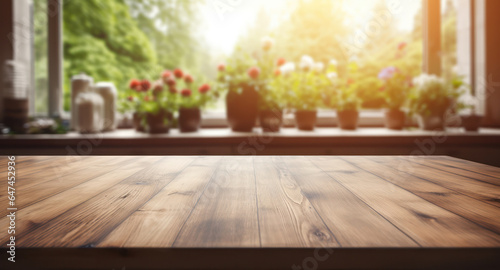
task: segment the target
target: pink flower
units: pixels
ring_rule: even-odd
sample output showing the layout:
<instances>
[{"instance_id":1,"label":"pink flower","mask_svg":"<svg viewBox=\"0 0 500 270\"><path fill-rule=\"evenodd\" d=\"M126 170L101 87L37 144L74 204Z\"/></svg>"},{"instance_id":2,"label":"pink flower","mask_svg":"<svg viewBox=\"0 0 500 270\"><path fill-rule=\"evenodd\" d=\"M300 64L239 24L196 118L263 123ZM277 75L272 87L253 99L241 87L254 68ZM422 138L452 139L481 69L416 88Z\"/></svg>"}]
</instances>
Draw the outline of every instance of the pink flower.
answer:
<instances>
[{"instance_id":1,"label":"pink flower","mask_svg":"<svg viewBox=\"0 0 500 270\"><path fill-rule=\"evenodd\" d=\"M398 50L402 50L406 48L407 44L406 42L402 42L398 44Z\"/></svg>"},{"instance_id":2,"label":"pink flower","mask_svg":"<svg viewBox=\"0 0 500 270\"><path fill-rule=\"evenodd\" d=\"M188 74L187 73L184 77L185 82L188 84L194 83L193 82L194 80L192 76Z\"/></svg>"},{"instance_id":3,"label":"pink flower","mask_svg":"<svg viewBox=\"0 0 500 270\"><path fill-rule=\"evenodd\" d=\"M210 85L206 84L202 84L204 85L200 86L199 91L200 93L205 94L209 91L210 91Z\"/></svg>"},{"instance_id":4,"label":"pink flower","mask_svg":"<svg viewBox=\"0 0 500 270\"><path fill-rule=\"evenodd\" d=\"M280 67L286 63L286 60L283 58L279 58L277 61L277 66Z\"/></svg>"},{"instance_id":5,"label":"pink flower","mask_svg":"<svg viewBox=\"0 0 500 270\"><path fill-rule=\"evenodd\" d=\"M162 74L162 78L165 80L172 77L172 72L168 70L165 70Z\"/></svg>"},{"instance_id":6,"label":"pink flower","mask_svg":"<svg viewBox=\"0 0 500 270\"><path fill-rule=\"evenodd\" d=\"M183 77L184 73L183 72L181 69L178 68L174 70L174 76L178 79L184 78Z\"/></svg>"},{"instance_id":7,"label":"pink flower","mask_svg":"<svg viewBox=\"0 0 500 270\"><path fill-rule=\"evenodd\" d=\"M184 97L190 97L192 93L190 89L185 89L181 91L181 95Z\"/></svg>"},{"instance_id":8,"label":"pink flower","mask_svg":"<svg viewBox=\"0 0 500 270\"><path fill-rule=\"evenodd\" d=\"M226 68L224 64L219 64L218 67L218 71L221 72L225 71L225 67Z\"/></svg>"},{"instance_id":9,"label":"pink flower","mask_svg":"<svg viewBox=\"0 0 500 270\"><path fill-rule=\"evenodd\" d=\"M248 72L249 77L253 79L257 79L259 77L260 73L260 69L257 67L253 67L249 69Z\"/></svg>"},{"instance_id":10,"label":"pink flower","mask_svg":"<svg viewBox=\"0 0 500 270\"><path fill-rule=\"evenodd\" d=\"M147 80L142 80L141 83L141 90L145 92L151 89L151 83Z\"/></svg>"},{"instance_id":11,"label":"pink flower","mask_svg":"<svg viewBox=\"0 0 500 270\"><path fill-rule=\"evenodd\" d=\"M140 91L141 82L140 81L136 79L132 79L129 84L129 88L135 90Z\"/></svg>"}]
</instances>

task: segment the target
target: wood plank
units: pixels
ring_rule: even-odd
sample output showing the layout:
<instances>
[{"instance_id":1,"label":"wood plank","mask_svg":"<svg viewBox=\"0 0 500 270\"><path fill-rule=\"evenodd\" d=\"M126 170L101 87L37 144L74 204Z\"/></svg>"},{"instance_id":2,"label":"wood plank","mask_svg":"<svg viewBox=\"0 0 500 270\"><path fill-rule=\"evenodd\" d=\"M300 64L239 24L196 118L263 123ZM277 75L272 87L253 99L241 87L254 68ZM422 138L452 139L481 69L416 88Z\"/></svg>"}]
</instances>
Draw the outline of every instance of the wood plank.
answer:
<instances>
[{"instance_id":1,"label":"wood plank","mask_svg":"<svg viewBox=\"0 0 500 270\"><path fill-rule=\"evenodd\" d=\"M134 157L98 157L87 161L77 162L78 169L70 173L56 175L48 168L41 173L18 179L16 191L17 195L16 200L16 204L21 207L27 207L45 199L67 190L73 187L126 165L132 164L137 159ZM7 196L0 198L0 205L7 205ZM23 167L15 169L22 175ZM6 209L0 208L0 214L4 215Z\"/></svg>"},{"instance_id":2,"label":"wood plank","mask_svg":"<svg viewBox=\"0 0 500 270\"><path fill-rule=\"evenodd\" d=\"M461 217L424 200L414 194L372 174L362 170L339 158L311 157L315 164L368 204L392 223L424 247L494 247L500 245L500 235L485 229Z\"/></svg>"},{"instance_id":3,"label":"wood plank","mask_svg":"<svg viewBox=\"0 0 500 270\"><path fill-rule=\"evenodd\" d=\"M196 158L190 157L170 157L162 159L146 169L132 175L93 199L85 202L60 215L55 219L49 220L33 230L28 237L21 238L17 244L26 247L89 247L93 246L102 239L129 216L152 198Z\"/></svg>"},{"instance_id":4,"label":"wood plank","mask_svg":"<svg viewBox=\"0 0 500 270\"><path fill-rule=\"evenodd\" d=\"M490 204L500 207L500 190L498 186L450 173L422 165L414 161L423 158L416 156L412 156L408 157L389 157L379 161L382 163L390 166L394 166L394 164L410 164L412 168L406 168L410 173L415 176L437 184L460 193L477 199Z\"/></svg>"},{"instance_id":5,"label":"wood plank","mask_svg":"<svg viewBox=\"0 0 500 270\"><path fill-rule=\"evenodd\" d=\"M17 237L22 238L29 234L32 230L55 218L69 210L83 203L92 199L111 188L128 177L148 167L153 163L161 159L163 157L143 157L131 164L125 164L117 170L112 170L107 173L51 197L27 207L22 207L17 211L17 215L23 218L16 225ZM0 226L7 228L9 220L6 216L0 219Z\"/></svg>"},{"instance_id":6,"label":"wood plank","mask_svg":"<svg viewBox=\"0 0 500 270\"><path fill-rule=\"evenodd\" d=\"M293 175L305 195L322 218L339 243L343 247L416 247L419 245L415 242L358 198L352 193L315 166L307 157L283 157L281 158L287 165L288 169Z\"/></svg>"},{"instance_id":7,"label":"wood plank","mask_svg":"<svg viewBox=\"0 0 500 270\"><path fill-rule=\"evenodd\" d=\"M258 217L257 208L255 178L252 157L224 157L221 165L181 230L173 246L182 248L191 247L218 247L237 247L241 248L260 247Z\"/></svg>"},{"instance_id":8,"label":"wood plank","mask_svg":"<svg viewBox=\"0 0 500 270\"><path fill-rule=\"evenodd\" d=\"M446 156L440 156L438 157L434 156L430 156L425 159L431 161L434 163L442 165L449 170L458 173L470 172L481 175L490 177L496 179L500 179L500 168L470 161L455 158ZM494 181L492 178L493 183L500 184L499 180Z\"/></svg>"},{"instance_id":9,"label":"wood plank","mask_svg":"<svg viewBox=\"0 0 500 270\"><path fill-rule=\"evenodd\" d=\"M100 247L171 247L180 230L218 167L221 157L204 157L196 160L152 199L129 217L99 243L96 245Z\"/></svg>"},{"instance_id":10,"label":"wood plank","mask_svg":"<svg viewBox=\"0 0 500 270\"><path fill-rule=\"evenodd\" d=\"M333 235L313 207L311 203L303 194L301 189L287 168L283 161L276 157L260 157L254 159L257 189L257 194L259 210L259 221L262 247L335 247L339 246Z\"/></svg>"},{"instance_id":11,"label":"wood plank","mask_svg":"<svg viewBox=\"0 0 500 270\"><path fill-rule=\"evenodd\" d=\"M384 165L373 161L387 158L385 157L343 157L343 159L357 167L368 172L411 192L416 195L436 205L454 213L495 232L500 234L500 208L461 194L455 191L446 188L428 181L423 180L407 173L403 171L397 171L391 166Z\"/></svg>"}]
</instances>

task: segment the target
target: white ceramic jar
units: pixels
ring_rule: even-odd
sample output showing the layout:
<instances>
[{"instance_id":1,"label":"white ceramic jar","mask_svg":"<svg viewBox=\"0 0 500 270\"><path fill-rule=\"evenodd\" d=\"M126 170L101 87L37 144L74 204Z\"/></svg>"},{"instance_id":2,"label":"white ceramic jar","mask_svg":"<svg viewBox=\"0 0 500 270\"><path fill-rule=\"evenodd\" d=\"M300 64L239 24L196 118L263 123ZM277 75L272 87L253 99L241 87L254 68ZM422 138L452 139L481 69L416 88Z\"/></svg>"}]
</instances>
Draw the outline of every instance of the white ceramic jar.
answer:
<instances>
[{"instance_id":1,"label":"white ceramic jar","mask_svg":"<svg viewBox=\"0 0 500 270\"><path fill-rule=\"evenodd\" d=\"M77 122L77 131L83 134L93 133L97 133L103 131L104 107L104 103L102 98L99 94L92 92L84 92L79 94L76 98L75 102L76 106Z\"/></svg>"},{"instance_id":2,"label":"white ceramic jar","mask_svg":"<svg viewBox=\"0 0 500 270\"><path fill-rule=\"evenodd\" d=\"M76 101L79 94L92 91L93 78L83 73L82 74L76 75L72 77L71 88L71 130L79 130L78 125L79 121L77 105Z\"/></svg>"},{"instance_id":3,"label":"white ceramic jar","mask_svg":"<svg viewBox=\"0 0 500 270\"><path fill-rule=\"evenodd\" d=\"M112 131L116 129L117 123L117 108L116 110L117 104L117 92L116 88L113 83L107 82L98 82L95 87L95 92L101 96L103 100L104 109L103 126L103 131Z\"/></svg>"}]
</instances>

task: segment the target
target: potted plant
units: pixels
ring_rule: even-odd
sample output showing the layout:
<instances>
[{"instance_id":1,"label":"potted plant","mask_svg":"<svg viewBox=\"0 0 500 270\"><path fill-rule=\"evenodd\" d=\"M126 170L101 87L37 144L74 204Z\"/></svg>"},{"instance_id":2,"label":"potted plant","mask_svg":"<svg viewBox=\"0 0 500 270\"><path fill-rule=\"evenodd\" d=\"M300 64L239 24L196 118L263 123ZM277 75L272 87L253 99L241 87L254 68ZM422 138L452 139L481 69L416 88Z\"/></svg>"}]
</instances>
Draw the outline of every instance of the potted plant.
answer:
<instances>
[{"instance_id":1,"label":"potted plant","mask_svg":"<svg viewBox=\"0 0 500 270\"><path fill-rule=\"evenodd\" d=\"M259 77L261 73L260 69L256 65L256 61L248 55L243 53L239 50L235 57L230 61L228 65L219 65L218 70L219 72L217 82L217 92L227 91L226 100L226 110L228 123L234 132L251 132L256 124L258 113L259 91L261 84Z\"/></svg>"},{"instance_id":2,"label":"potted plant","mask_svg":"<svg viewBox=\"0 0 500 270\"><path fill-rule=\"evenodd\" d=\"M287 79L288 75L295 70L295 65L292 63L286 63L285 58L280 58L276 62L274 72L272 72L272 78L267 79L266 87L262 88L260 93L259 112L259 121L263 131L272 132L279 132L283 122L283 110L285 106L285 92L288 88Z\"/></svg>"},{"instance_id":3,"label":"potted plant","mask_svg":"<svg viewBox=\"0 0 500 270\"><path fill-rule=\"evenodd\" d=\"M461 97L457 105L457 108L460 112L460 116L463 128L467 131L473 132L477 132L479 129L484 117L478 114L477 109L479 104L479 100L475 97L469 94Z\"/></svg>"},{"instance_id":4,"label":"potted plant","mask_svg":"<svg viewBox=\"0 0 500 270\"><path fill-rule=\"evenodd\" d=\"M362 100L358 97L357 90L359 87L363 87L361 83L350 78L339 86L339 90L337 96L337 102L336 106L337 110L337 116L340 128L344 130L356 130L358 125L359 117L359 112L362 102Z\"/></svg>"},{"instance_id":5,"label":"potted plant","mask_svg":"<svg viewBox=\"0 0 500 270\"><path fill-rule=\"evenodd\" d=\"M299 71L294 72L290 72L290 74L284 74L287 86L289 89L286 94L288 101L288 105L295 110L295 120L299 130L310 131L314 130L317 120L317 109L322 103L322 91L330 84L324 72L324 65L321 63L315 63L313 59L309 56L306 55L301 58Z\"/></svg>"},{"instance_id":6,"label":"potted plant","mask_svg":"<svg viewBox=\"0 0 500 270\"><path fill-rule=\"evenodd\" d=\"M176 69L172 72L167 70L163 72L162 77L164 83L167 87L169 97L166 101L170 103L170 108L178 108L179 115L178 122L179 130L182 132L197 132L201 124L201 110L207 103L213 99L213 95L210 94L211 87L207 83L199 84L195 83L193 76L180 69ZM193 91L192 89L197 89L197 91Z\"/></svg>"},{"instance_id":7,"label":"potted plant","mask_svg":"<svg viewBox=\"0 0 500 270\"><path fill-rule=\"evenodd\" d=\"M144 80L132 79L129 84L129 89L127 95L127 100L123 103L123 107L127 110L133 111L133 120L134 128L139 132L145 132L145 125L143 125L143 120L145 116L140 110L141 103L145 100L148 95L147 92L151 89L151 84L148 80Z\"/></svg>"},{"instance_id":8,"label":"potted plant","mask_svg":"<svg viewBox=\"0 0 500 270\"><path fill-rule=\"evenodd\" d=\"M454 103L456 99L460 96L459 89L447 84L443 79L435 75L423 74L413 79L413 83L415 86L410 96L410 110L412 114L416 115L420 128L424 130L445 130L445 117Z\"/></svg>"},{"instance_id":9,"label":"potted plant","mask_svg":"<svg viewBox=\"0 0 500 270\"><path fill-rule=\"evenodd\" d=\"M153 83L147 80L140 81L135 79L130 82L130 87L132 91L128 97L128 100L133 103L135 108L134 119L134 124L139 131L146 131L152 134L168 133L172 122L173 122L173 115L172 113L175 109L175 102L170 92L166 91L163 82L160 80Z\"/></svg>"},{"instance_id":10,"label":"potted plant","mask_svg":"<svg viewBox=\"0 0 500 270\"><path fill-rule=\"evenodd\" d=\"M406 118L406 114L402 109L406 102L407 102L408 96L412 86L412 82L410 78L402 73L397 67L388 67L383 69L379 74L378 77L383 83L379 90L384 94L385 104L387 108L385 112L385 124L388 129L398 130L402 130L404 126Z\"/></svg>"}]
</instances>

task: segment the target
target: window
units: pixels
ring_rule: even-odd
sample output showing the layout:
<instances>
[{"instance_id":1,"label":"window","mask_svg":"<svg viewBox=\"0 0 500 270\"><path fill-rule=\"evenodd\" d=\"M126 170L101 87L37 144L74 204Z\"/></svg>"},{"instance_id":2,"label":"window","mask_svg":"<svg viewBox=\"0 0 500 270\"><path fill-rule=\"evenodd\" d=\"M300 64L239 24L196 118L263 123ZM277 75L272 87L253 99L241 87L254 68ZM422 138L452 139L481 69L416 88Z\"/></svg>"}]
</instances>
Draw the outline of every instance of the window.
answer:
<instances>
[{"instance_id":1,"label":"window","mask_svg":"<svg viewBox=\"0 0 500 270\"><path fill-rule=\"evenodd\" d=\"M162 70L183 67L196 76L213 80L216 75L216 66L234 53L235 48L239 47L251 54L258 50L262 38L269 35L275 39L276 53L296 62L305 53L327 65L331 59L344 63L357 62L362 67L363 77L375 77L382 68L392 65L403 66L411 76L416 76L422 71L424 55L422 22L425 17L422 0L395 1L391 0L314 1L280 0L270 2L262 0L244 1L212 0L208 1L154 0L98 1L63 0L64 54L63 109L69 111L70 76L84 72L92 76L97 81L112 81L118 86L122 101L126 98L124 90L132 78L155 79ZM442 74L446 77L463 74L470 80L470 58L460 52L470 52L470 37L459 35L457 29L467 29L467 20L456 20L460 12L466 12L460 3L468 0L441 0L441 36ZM33 0L35 8L35 75L37 112L47 111L47 69L46 40L47 32L43 15L47 0ZM379 90L366 88L360 91L364 109L379 110L384 102ZM212 115L222 115L224 104L222 100L212 108ZM332 9L336 14L332 19Z\"/></svg>"}]
</instances>

